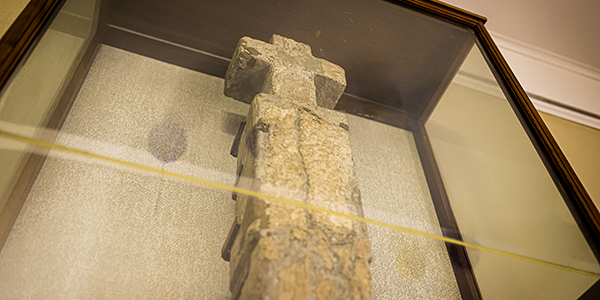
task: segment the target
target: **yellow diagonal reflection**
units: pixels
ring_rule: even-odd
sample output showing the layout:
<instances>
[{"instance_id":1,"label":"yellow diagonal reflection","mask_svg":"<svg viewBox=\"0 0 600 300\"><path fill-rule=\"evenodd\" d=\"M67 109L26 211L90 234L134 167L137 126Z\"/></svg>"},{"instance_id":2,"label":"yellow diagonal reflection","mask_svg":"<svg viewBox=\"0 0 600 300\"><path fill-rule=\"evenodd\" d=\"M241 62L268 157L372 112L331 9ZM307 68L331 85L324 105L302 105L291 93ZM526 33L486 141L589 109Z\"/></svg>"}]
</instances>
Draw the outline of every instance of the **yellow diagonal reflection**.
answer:
<instances>
[{"instance_id":1,"label":"yellow diagonal reflection","mask_svg":"<svg viewBox=\"0 0 600 300\"><path fill-rule=\"evenodd\" d=\"M198 183L206 186L229 191L249 196L291 205L311 210L330 214L382 227L449 243L492 253L543 265L586 275L600 278L600 273L596 273L577 269L562 265L541 260L504 251L465 242L412 229L362 217L335 211L303 203L293 201L232 186L198 178L155 168L88 152L26 137L6 132L0 131L0 137L22 142L46 148L65 152L98 160L149 172Z\"/></svg>"}]
</instances>

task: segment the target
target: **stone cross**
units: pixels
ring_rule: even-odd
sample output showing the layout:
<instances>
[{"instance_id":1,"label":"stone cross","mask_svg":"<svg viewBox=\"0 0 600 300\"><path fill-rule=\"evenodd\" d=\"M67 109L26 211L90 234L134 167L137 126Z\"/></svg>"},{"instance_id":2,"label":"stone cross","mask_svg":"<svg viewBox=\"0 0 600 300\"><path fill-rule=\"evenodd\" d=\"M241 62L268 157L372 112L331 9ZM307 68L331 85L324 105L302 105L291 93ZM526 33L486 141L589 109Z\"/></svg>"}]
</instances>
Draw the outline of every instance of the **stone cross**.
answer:
<instances>
[{"instance_id":1,"label":"stone cross","mask_svg":"<svg viewBox=\"0 0 600 300\"><path fill-rule=\"evenodd\" d=\"M307 104L333 109L344 90L346 86L344 71L341 67L324 60L316 58L312 55L310 46L273 34L270 44L246 37L240 39L226 75L225 86L225 95L244 102L251 103L255 95L261 93L277 95L283 98Z\"/></svg>"},{"instance_id":2,"label":"stone cross","mask_svg":"<svg viewBox=\"0 0 600 300\"><path fill-rule=\"evenodd\" d=\"M362 206L348 136L348 122L345 114L332 110L345 88L344 69L324 60L313 57L309 46L274 34L269 44L246 37L239 41L225 78L225 94L236 99L252 103L240 136L232 151L238 158L238 187L348 214L362 215ZM232 229L223 249L223 258L230 261L230 288L233 299L371 299L370 270L371 251L365 224L331 214L314 211L273 201L253 198L241 194L236 196L236 215Z\"/></svg>"}]
</instances>

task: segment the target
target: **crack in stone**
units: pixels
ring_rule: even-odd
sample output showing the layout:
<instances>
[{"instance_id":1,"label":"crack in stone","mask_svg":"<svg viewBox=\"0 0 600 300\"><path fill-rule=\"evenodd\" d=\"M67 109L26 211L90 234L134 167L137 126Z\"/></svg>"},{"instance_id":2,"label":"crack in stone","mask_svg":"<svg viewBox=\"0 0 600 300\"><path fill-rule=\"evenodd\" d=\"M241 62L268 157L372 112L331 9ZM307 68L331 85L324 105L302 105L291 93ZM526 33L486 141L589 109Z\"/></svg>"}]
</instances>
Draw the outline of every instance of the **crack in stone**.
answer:
<instances>
[{"instance_id":1,"label":"crack in stone","mask_svg":"<svg viewBox=\"0 0 600 300\"><path fill-rule=\"evenodd\" d=\"M306 203L308 198L308 193L310 186L308 175L301 150L302 145L301 136L301 126L300 107L294 105L294 110L296 114L296 121L294 122L294 126L296 130L297 155L301 168L302 173L306 181L302 185L302 194L301 198L303 203Z\"/></svg>"}]
</instances>

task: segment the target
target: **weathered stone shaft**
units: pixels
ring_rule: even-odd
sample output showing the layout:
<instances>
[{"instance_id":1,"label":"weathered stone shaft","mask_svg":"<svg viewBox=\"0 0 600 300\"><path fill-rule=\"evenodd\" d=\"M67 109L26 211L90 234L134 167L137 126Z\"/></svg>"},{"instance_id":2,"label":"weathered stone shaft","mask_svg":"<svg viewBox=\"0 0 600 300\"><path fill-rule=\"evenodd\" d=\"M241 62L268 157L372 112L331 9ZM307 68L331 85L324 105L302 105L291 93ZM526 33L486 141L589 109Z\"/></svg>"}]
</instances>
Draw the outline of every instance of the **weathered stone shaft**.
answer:
<instances>
[{"instance_id":1,"label":"weathered stone shaft","mask_svg":"<svg viewBox=\"0 0 600 300\"><path fill-rule=\"evenodd\" d=\"M311 211L295 206L267 200L238 195L236 206L236 234L230 236L231 290L233 299L371 299L369 263L372 257L365 224L323 212ZM298 101L287 95L258 93L254 97L239 144L238 154L239 186L253 191L349 214L362 215L362 208L348 136L348 121L344 114L314 105L309 101ZM240 80L235 77L245 73L242 69L235 71L239 75L227 76L227 80ZM287 45L301 44L288 39ZM295 46L290 48L303 49Z\"/></svg>"}]
</instances>

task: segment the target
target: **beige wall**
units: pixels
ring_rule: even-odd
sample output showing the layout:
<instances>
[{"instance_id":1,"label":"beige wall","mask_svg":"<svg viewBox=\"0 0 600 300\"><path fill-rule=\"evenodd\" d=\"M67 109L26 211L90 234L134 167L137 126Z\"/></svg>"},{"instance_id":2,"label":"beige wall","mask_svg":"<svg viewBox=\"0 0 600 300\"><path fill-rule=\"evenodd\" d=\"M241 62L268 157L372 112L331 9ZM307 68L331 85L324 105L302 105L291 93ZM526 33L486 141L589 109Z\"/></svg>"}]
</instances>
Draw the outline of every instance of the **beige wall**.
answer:
<instances>
[{"instance_id":1,"label":"beige wall","mask_svg":"<svg viewBox=\"0 0 600 300\"><path fill-rule=\"evenodd\" d=\"M28 0L0 0L0 7L3 9L0 9L0 36L3 36L25 7L30 1Z\"/></svg>"},{"instance_id":2,"label":"beige wall","mask_svg":"<svg viewBox=\"0 0 600 300\"><path fill-rule=\"evenodd\" d=\"M600 207L600 130L582 125L571 121L547 114L541 113L543 119L546 124L581 181L587 191L597 207Z\"/></svg>"}]
</instances>

